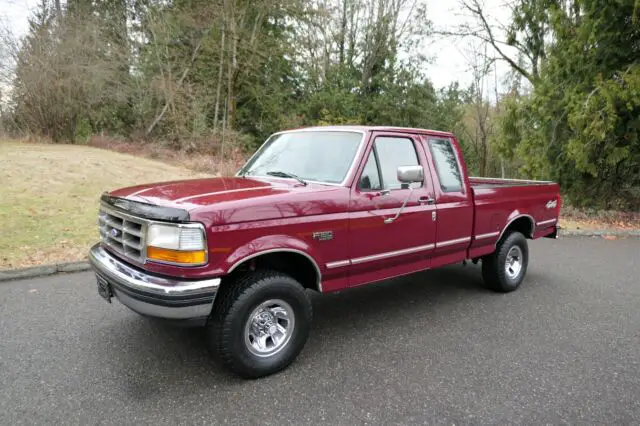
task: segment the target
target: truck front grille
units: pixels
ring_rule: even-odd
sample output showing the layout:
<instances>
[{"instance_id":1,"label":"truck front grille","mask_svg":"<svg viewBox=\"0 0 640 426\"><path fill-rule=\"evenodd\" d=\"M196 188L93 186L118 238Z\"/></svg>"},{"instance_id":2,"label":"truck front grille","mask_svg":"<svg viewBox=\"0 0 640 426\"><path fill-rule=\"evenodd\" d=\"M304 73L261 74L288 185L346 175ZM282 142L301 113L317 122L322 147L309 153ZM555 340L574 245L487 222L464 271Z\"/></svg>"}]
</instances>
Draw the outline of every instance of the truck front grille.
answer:
<instances>
[{"instance_id":1,"label":"truck front grille","mask_svg":"<svg viewBox=\"0 0 640 426\"><path fill-rule=\"evenodd\" d=\"M103 205L100 209L99 218L99 225L100 235L102 243L119 253L139 263L143 263L145 259L145 238L147 225L146 221L111 209Z\"/></svg>"}]
</instances>

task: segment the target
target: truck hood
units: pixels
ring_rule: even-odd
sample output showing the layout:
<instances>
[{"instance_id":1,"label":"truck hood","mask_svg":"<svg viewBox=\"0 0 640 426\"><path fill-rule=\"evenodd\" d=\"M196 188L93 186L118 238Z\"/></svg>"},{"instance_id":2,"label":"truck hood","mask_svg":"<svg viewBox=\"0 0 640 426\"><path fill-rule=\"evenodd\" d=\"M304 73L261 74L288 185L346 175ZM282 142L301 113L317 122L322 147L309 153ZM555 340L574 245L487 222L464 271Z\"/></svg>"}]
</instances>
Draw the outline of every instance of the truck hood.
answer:
<instances>
[{"instance_id":1,"label":"truck hood","mask_svg":"<svg viewBox=\"0 0 640 426\"><path fill-rule=\"evenodd\" d=\"M125 188L113 191L110 195L167 207L179 207L189 210L198 205L206 205L220 201L243 199L249 197L266 195L275 191L287 190L287 186L282 184L280 189L269 182L247 178L206 178L155 183L147 184Z\"/></svg>"},{"instance_id":2,"label":"truck hood","mask_svg":"<svg viewBox=\"0 0 640 426\"><path fill-rule=\"evenodd\" d=\"M110 196L166 207L180 208L188 211L192 221L199 221L210 225L214 225L290 217L337 212L347 207L335 201L337 193L348 192L348 188L310 183L306 186L295 181L283 179L265 179L241 177L215 178L195 179L148 184L119 189L111 192Z\"/></svg>"}]
</instances>

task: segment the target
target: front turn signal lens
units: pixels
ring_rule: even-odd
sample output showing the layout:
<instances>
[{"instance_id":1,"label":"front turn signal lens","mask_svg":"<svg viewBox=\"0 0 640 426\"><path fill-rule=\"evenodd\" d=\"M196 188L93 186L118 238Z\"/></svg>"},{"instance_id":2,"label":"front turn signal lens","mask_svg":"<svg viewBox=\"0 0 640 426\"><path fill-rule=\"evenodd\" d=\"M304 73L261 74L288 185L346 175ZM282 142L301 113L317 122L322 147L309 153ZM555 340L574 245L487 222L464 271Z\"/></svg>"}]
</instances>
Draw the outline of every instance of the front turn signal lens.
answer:
<instances>
[{"instance_id":1,"label":"front turn signal lens","mask_svg":"<svg viewBox=\"0 0 640 426\"><path fill-rule=\"evenodd\" d=\"M166 262L183 265L200 265L206 263L206 250L187 251L166 249L152 246L148 246L146 255L147 259L152 260Z\"/></svg>"}]
</instances>

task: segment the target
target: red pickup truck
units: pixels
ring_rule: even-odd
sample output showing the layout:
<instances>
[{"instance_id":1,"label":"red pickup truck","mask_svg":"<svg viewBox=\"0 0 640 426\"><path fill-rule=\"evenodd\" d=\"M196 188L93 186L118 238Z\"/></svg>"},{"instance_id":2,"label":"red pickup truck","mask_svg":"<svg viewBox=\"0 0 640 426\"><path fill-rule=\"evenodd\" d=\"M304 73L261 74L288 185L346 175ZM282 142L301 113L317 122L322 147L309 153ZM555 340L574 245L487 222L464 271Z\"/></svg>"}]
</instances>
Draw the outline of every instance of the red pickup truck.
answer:
<instances>
[{"instance_id":1,"label":"red pickup truck","mask_svg":"<svg viewBox=\"0 0 640 426\"><path fill-rule=\"evenodd\" d=\"M307 342L313 311L307 291L332 292L466 260L481 261L484 281L494 291L511 292L523 282L528 264L527 239L556 236L561 201L558 184L548 182L468 177L457 139L450 133L421 129L359 126L309 128L280 132L271 136L234 177L188 180L141 185L102 194L99 214L100 242L90 249L90 260L96 272L99 293L109 301L115 296L120 302L142 315L207 326L209 342L226 367L242 377L259 377L279 371L293 361Z\"/></svg>"}]
</instances>

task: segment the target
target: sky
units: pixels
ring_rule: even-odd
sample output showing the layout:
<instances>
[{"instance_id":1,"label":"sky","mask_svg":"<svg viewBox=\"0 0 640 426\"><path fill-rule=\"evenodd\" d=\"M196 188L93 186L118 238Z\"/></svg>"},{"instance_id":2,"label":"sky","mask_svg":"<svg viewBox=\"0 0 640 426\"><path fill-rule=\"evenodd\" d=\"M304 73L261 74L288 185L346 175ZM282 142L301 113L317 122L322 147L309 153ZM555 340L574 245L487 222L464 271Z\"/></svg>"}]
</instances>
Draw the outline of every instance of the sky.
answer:
<instances>
[{"instance_id":1,"label":"sky","mask_svg":"<svg viewBox=\"0 0 640 426\"><path fill-rule=\"evenodd\" d=\"M452 38L438 37L431 40L428 45L424 47L424 53L434 61L427 68L427 75L437 88L445 87L457 80L463 87L469 85L472 80L468 58L470 45L470 40L456 40ZM28 18L40 0L0 0L0 19L8 23L13 33L17 35L24 35L28 28ZM457 0L427 0L428 16L435 29L452 28L465 22L466 18L462 14ZM509 19L509 9L503 6L504 0L484 0L485 9L494 21L505 22ZM509 69L506 64L499 62L497 66L498 80L502 80ZM492 82L486 89L490 91L494 90ZM493 75L488 80L493 81Z\"/></svg>"},{"instance_id":2,"label":"sky","mask_svg":"<svg viewBox=\"0 0 640 426\"><path fill-rule=\"evenodd\" d=\"M27 21L31 10L38 4L38 0L0 0L0 16L8 22L15 33L23 34L28 29Z\"/></svg>"}]
</instances>

